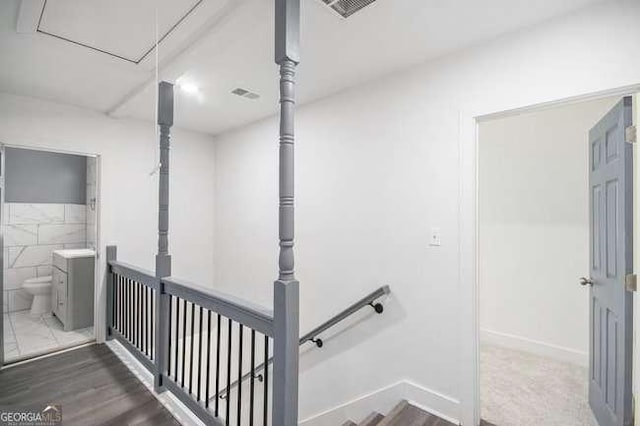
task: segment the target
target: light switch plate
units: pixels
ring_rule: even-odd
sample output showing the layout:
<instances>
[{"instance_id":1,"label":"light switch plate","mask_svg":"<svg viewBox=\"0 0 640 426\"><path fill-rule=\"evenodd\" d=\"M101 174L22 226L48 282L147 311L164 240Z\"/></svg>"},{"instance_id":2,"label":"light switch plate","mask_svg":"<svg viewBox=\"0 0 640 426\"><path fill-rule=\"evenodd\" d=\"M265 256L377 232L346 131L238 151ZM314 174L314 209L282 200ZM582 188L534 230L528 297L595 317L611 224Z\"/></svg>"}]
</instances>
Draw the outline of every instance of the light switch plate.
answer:
<instances>
[{"instance_id":1,"label":"light switch plate","mask_svg":"<svg viewBox=\"0 0 640 426\"><path fill-rule=\"evenodd\" d=\"M441 246L441 233L440 228L432 228L431 231L430 235L429 244L431 246Z\"/></svg>"}]
</instances>

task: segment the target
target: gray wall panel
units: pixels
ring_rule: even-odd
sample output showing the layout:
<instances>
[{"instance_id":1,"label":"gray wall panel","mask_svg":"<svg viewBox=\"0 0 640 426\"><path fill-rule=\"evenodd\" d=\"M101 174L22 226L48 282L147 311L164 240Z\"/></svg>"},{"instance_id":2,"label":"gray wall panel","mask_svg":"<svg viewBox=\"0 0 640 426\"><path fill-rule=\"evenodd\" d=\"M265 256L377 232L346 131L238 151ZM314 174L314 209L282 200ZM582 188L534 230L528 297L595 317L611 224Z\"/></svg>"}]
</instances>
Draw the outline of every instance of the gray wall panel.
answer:
<instances>
[{"instance_id":1,"label":"gray wall panel","mask_svg":"<svg viewBox=\"0 0 640 426\"><path fill-rule=\"evenodd\" d=\"M6 172L5 176L6 186L5 202L86 204L86 157L84 156L14 148L6 148Z\"/></svg>"}]
</instances>

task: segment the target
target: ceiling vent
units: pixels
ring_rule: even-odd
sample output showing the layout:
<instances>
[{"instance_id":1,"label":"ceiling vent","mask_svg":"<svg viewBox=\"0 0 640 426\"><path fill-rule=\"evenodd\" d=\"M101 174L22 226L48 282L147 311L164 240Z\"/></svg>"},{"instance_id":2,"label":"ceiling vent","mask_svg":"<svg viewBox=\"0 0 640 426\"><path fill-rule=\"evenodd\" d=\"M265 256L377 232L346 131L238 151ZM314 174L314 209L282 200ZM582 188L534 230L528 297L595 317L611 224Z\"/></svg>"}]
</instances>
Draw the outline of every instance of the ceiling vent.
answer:
<instances>
[{"instance_id":1,"label":"ceiling vent","mask_svg":"<svg viewBox=\"0 0 640 426\"><path fill-rule=\"evenodd\" d=\"M347 18L371 4L377 0L322 0L326 5L330 7L336 12L342 16L342 17Z\"/></svg>"},{"instance_id":2,"label":"ceiling vent","mask_svg":"<svg viewBox=\"0 0 640 426\"><path fill-rule=\"evenodd\" d=\"M260 98L260 95L258 94L242 88L237 88L233 90L232 89L231 93L238 96L247 98L253 100Z\"/></svg>"}]
</instances>

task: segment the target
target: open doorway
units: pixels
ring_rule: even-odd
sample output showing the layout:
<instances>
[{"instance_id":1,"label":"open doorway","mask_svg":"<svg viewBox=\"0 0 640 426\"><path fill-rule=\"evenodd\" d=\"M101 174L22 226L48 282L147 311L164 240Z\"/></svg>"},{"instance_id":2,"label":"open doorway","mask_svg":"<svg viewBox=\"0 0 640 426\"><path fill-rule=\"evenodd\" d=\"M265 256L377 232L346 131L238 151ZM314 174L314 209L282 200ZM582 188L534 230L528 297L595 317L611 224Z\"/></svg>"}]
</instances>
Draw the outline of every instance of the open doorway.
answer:
<instances>
[{"instance_id":1,"label":"open doorway","mask_svg":"<svg viewBox=\"0 0 640 426\"><path fill-rule=\"evenodd\" d=\"M94 303L95 297L98 202L97 179L98 160L97 156L66 153L6 146L2 146L2 207L1 211L2 239L2 278L0 282L3 309L0 339L2 346L1 364L9 364L94 341Z\"/></svg>"},{"instance_id":2,"label":"open doorway","mask_svg":"<svg viewBox=\"0 0 640 426\"><path fill-rule=\"evenodd\" d=\"M546 109L479 122L478 185L478 259L481 415L486 422L501 426L555 424L567 426L598 425L589 404L590 288L580 285L580 277L590 277L590 155L589 130L621 101L620 96L551 107Z\"/></svg>"}]
</instances>

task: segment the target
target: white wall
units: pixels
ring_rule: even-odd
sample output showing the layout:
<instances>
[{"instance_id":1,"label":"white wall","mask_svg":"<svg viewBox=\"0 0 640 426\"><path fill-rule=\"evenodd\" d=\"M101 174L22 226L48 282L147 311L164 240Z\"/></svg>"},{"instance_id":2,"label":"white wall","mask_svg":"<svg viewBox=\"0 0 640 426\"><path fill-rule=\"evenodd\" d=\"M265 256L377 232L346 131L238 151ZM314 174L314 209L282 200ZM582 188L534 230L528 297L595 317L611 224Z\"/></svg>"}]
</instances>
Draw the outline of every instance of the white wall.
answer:
<instances>
[{"instance_id":1,"label":"white wall","mask_svg":"<svg viewBox=\"0 0 640 426\"><path fill-rule=\"evenodd\" d=\"M596 7L531 30L494 41L488 45L373 82L300 108L297 125L297 274L301 282L301 330L307 330L379 285L390 284L393 294L384 315L368 319L326 343L322 350L311 351L302 357L300 414L303 419L362 397L357 414L371 409L388 410L394 398L409 394L399 391L386 399L368 399L367 394L406 379L424 389L417 401L471 425L473 414L473 383L471 322L473 282L461 267L461 259L471 256L458 241L472 241L472 231L461 234L462 219L473 212L460 202L466 168L461 168L462 123L470 121L469 112L490 113L640 83L640 57L631 54L640 35L638 3L619 3ZM270 119L219 137L216 144L215 269L217 287L269 305L277 266L276 120ZM431 227L441 228L443 246L429 247L428 238ZM328 424L322 415L307 424Z\"/></svg>"},{"instance_id":2,"label":"white wall","mask_svg":"<svg viewBox=\"0 0 640 426\"><path fill-rule=\"evenodd\" d=\"M479 127L479 293L481 337L487 341L551 356L585 365L588 361L589 333L588 288L578 285L579 277L589 277L588 131L620 98L606 99L574 104L482 122Z\"/></svg>"},{"instance_id":3,"label":"white wall","mask_svg":"<svg viewBox=\"0 0 640 426\"><path fill-rule=\"evenodd\" d=\"M156 156L155 126L151 123L109 119L104 115L72 107L0 93L0 142L12 145L27 146L99 155L99 232L101 257L99 267L104 272L104 246L112 244L118 245L118 257L126 262L149 269L154 269L157 240L157 174L152 177L148 174L153 169ZM173 275L207 285L213 283L213 200L214 152L212 138L192 132L175 130L172 137L171 170L170 250L173 256ZM104 282L101 286L99 297L104 297ZM105 328L99 326L97 332L102 337ZM97 317L98 326L104 323L103 317ZM97 305L104 306L104 298Z\"/></svg>"}]
</instances>

